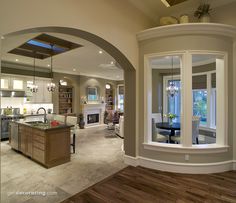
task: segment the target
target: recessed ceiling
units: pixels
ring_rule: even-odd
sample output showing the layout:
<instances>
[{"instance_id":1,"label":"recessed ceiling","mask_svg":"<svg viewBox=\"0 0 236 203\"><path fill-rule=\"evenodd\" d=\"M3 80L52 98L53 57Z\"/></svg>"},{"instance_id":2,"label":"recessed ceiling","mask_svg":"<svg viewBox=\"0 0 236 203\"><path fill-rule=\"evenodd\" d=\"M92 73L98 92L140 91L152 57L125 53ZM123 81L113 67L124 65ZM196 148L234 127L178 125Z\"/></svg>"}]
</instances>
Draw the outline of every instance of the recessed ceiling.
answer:
<instances>
[{"instance_id":1,"label":"recessed ceiling","mask_svg":"<svg viewBox=\"0 0 236 203\"><path fill-rule=\"evenodd\" d=\"M123 80L123 70L119 68L114 58L94 44L88 41L84 40L80 38L69 35L56 33L45 33L57 38L63 39L83 46L58 55L53 56L53 71L56 72L90 76L115 80ZM8 53L8 52L16 47L18 47L27 41L36 37L43 33L29 33L31 34L26 34L15 36L10 37L6 37L2 42L2 60L8 62L12 62L30 65L33 65L33 59L29 57L12 54ZM45 69L50 69L50 58L43 59L45 60L36 59L36 66Z\"/></svg>"},{"instance_id":2,"label":"recessed ceiling","mask_svg":"<svg viewBox=\"0 0 236 203\"><path fill-rule=\"evenodd\" d=\"M59 38L49 35L45 34L41 34L27 41L23 44L9 51L8 53L34 58L40 59L44 59L55 55L61 54L76 48L82 47L82 45L78 44Z\"/></svg>"},{"instance_id":3,"label":"recessed ceiling","mask_svg":"<svg viewBox=\"0 0 236 203\"><path fill-rule=\"evenodd\" d=\"M161 0L164 4L165 5L168 7L170 7L184 2L188 0Z\"/></svg>"}]
</instances>

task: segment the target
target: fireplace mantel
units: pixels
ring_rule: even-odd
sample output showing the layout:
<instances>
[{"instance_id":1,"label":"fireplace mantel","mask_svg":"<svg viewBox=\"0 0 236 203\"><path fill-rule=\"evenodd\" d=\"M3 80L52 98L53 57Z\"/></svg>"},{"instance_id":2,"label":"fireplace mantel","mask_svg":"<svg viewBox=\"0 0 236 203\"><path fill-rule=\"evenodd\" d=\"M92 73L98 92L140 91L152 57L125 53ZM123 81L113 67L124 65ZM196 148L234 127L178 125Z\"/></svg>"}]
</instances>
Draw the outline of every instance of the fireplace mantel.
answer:
<instances>
[{"instance_id":1,"label":"fireplace mantel","mask_svg":"<svg viewBox=\"0 0 236 203\"><path fill-rule=\"evenodd\" d=\"M82 107L82 111L84 116L85 126L86 127L97 125L99 125L103 124L103 121L105 109L105 103L89 103L87 104L83 104ZM89 114L99 114L99 122L95 123L88 124L88 120L87 119L89 118L87 118Z\"/></svg>"}]
</instances>

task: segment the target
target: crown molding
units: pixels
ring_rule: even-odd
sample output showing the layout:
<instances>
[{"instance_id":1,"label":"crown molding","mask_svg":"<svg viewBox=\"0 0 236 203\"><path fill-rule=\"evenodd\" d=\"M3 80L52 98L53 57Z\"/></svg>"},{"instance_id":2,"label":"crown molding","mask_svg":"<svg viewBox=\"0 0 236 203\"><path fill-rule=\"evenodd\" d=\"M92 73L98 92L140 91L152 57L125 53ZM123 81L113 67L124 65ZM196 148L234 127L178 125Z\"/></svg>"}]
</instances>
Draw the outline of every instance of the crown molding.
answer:
<instances>
[{"instance_id":1,"label":"crown molding","mask_svg":"<svg viewBox=\"0 0 236 203\"><path fill-rule=\"evenodd\" d=\"M185 24L178 24L163 26L152 28L145 30L142 31L137 34L137 37L138 41L149 40L147 39L166 37L182 35L212 35L231 38L231 39L236 40L236 27L234 26L224 24L212 23L187 23Z\"/></svg>"}]
</instances>

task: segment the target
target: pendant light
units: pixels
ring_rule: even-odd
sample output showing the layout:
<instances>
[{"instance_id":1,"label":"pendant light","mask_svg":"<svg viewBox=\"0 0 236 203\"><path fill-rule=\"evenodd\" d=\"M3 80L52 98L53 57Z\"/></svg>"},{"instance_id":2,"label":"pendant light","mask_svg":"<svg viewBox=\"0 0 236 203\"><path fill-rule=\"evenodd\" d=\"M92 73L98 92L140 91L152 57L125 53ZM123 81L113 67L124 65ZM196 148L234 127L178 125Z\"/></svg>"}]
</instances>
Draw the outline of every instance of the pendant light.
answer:
<instances>
[{"instance_id":1,"label":"pendant light","mask_svg":"<svg viewBox=\"0 0 236 203\"><path fill-rule=\"evenodd\" d=\"M176 86L175 85L173 78L173 66L174 66L173 62L174 64L173 59L173 55L172 57L172 77L171 81L169 85L166 89L167 92L169 96L173 97L177 95L178 91L178 87Z\"/></svg>"},{"instance_id":2,"label":"pendant light","mask_svg":"<svg viewBox=\"0 0 236 203\"><path fill-rule=\"evenodd\" d=\"M36 60L34 56L34 71L33 84L29 86L31 92L33 93L37 93L38 91L38 87L35 82L35 60Z\"/></svg>"},{"instance_id":3,"label":"pendant light","mask_svg":"<svg viewBox=\"0 0 236 203\"><path fill-rule=\"evenodd\" d=\"M51 79L51 83L48 83L47 86L47 90L50 92L54 92L56 88L55 82L54 84L53 81L53 56L52 58L53 52L53 45L51 45L51 70L50 75Z\"/></svg>"}]
</instances>

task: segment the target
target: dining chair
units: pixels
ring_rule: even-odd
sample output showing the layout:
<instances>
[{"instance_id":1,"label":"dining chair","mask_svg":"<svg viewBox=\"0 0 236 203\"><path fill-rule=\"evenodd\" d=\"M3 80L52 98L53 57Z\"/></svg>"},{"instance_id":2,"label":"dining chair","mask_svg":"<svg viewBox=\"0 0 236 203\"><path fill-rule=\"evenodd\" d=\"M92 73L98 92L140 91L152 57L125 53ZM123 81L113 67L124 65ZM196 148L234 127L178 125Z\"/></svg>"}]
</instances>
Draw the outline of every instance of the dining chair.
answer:
<instances>
[{"instance_id":1,"label":"dining chair","mask_svg":"<svg viewBox=\"0 0 236 203\"><path fill-rule=\"evenodd\" d=\"M164 135L163 135L159 133L159 129L156 127L156 123L157 123L155 119L153 117L152 119L152 141L161 142L168 142L169 138L169 135L168 134Z\"/></svg>"},{"instance_id":2,"label":"dining chair","mask_svg":"<svg viewBox=\"0 0 236 203\"><path fill-rule=\"evenodd\" d=\"M75 153L75 148L76 136L78 133L79 128L78 125L78 121L77 117L71 116L67 116L66 119L66 125L72 125L74 126L70 128L70 133L72 141L71 145L73 148L73 153Z\"/></svg>"},{"instance_id":3,"label":"dining chair","mask_svg":"<svg viewBox=\"0 0 236 203\"><path fill-rule=\"evenodd\" d=\"M199 129L200 121L200 117L196 116L193 116L192 119L192 140L193 144L199 144ZM179 133L175 136L172 136L171 139L173 141L179 143L181 142L181 133Z\"/></svg>"},{"instance_id":4,"label":"dining chair","mask_svg":"<svg viewBox=\"0 0 236 203\"><path fill-rule=\"evenodd\" d=\"M162 114L160 113L153 113L152 116L152 120L153 118L155 123L159 123L163 122L162 118ZM158 134L162 135L167 136L171 133L170 132L169 130L159 129L157 127L158 133Z\"/></svg>"},{"instance_id":5,"label":"dining chair","mask_svg":"<svg viewBox=\"0 0 236 203\"><path fill-rule=\"evenodd\" d=\"M124 138L124 116L120 116L119 120L119 124L115 124L115 132L120 138Z\"/></svg>"}]
</instances>

